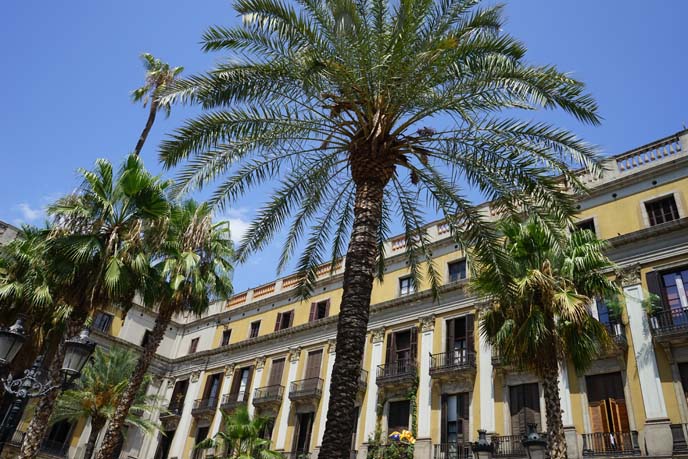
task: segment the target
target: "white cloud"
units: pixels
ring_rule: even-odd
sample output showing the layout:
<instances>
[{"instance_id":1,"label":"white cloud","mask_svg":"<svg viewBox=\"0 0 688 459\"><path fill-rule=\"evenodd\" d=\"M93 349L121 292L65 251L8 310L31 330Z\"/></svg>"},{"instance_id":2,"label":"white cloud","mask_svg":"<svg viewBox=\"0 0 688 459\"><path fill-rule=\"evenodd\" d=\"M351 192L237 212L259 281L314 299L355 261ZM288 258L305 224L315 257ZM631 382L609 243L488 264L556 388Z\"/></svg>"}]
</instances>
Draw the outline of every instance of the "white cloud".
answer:
<instances>
[{"instance_id":1,"label":"white cloud","mask_svg":"<svg viewBox=\"0 0 688 459\"><path fill-rule=\"evenodd\" d=\"M250 225L250 218L248 215L248 209L242 208L238 208L236 209L228 209L224 214L217 216L217 221L228 221L230 226L231 236L232 240L237 243L241 240L246 233Z\"/></svg>"},{"instance_id":2,"label":"white cloud","mask_svg":"<svg viewBox=\"0 0 688 459\"><path fill-rule=\"evenodd\" d=\"M44 215L44 209L36 209L32 208L29 204L24 202L17 205L16 210L20 213L21 217L15 221L19 223L30 223L36 221Z\"/></svg>"}]
</instances>

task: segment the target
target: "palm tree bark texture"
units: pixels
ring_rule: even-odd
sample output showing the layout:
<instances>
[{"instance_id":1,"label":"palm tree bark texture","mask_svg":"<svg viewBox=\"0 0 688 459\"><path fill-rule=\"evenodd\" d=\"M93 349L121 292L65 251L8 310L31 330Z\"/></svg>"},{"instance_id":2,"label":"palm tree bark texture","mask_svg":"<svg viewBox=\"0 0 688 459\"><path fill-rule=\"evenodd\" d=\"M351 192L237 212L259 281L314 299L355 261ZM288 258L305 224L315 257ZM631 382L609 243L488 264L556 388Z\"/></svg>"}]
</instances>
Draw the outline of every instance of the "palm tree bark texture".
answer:
<instances>
[{"instance_id":1,"label":"palm tree bark texture","mask_svg":"<svg viewBox=\"0 0 688 459\"><path fill-rule=\"evenodd\" d=\"M145 126L135 147L134 154L137 156L139 156L142 149L155 121L157 111L159 107L159 103L156 99L152 99L150 106L149 115Z\"/></svg>"},{"instance_id":2,"label":"palm tree bark texture","mask_svg":"<svg viewBox=\"0 0 688 459\"><path fill-rule=\"evenodd\" d=\"M83 459L91 459L93 456L95 445L97 441L99 434L105 425L106 419L102 417L91 417L91 430L85 447Z\"/></svg>"},{"instance_id":3,"label":"palm tree bark texture","mask_svg":"<svg viewBox=\"0 0 688 459\"><path fill-rule=\"evenodd\" d=\"M567 450L562 417L561 403L559 389L559 376L557 354L552 352L543 370L542 378L547 426L547 431L549 444L549 453L551 459L567 459Z\"/></svg>"},{"instance_id":4,"label":"palm tree bark texture","mask_svg":"<svg viewBox=\"0 0 688 459\"><path fill-rule=\"evenodd\" d=\"M135 400L138 391L153 358L168 326L171 320L173 308L162 308L151 334L149 341L146 343L141 356L138 361L127 390L123 393L114 415L109 424L104 438L97 455L97 459L115 459L120 441L120 432L124 424L130 409Z\"/></svg>"},{"instance_id":5,"label":"palm tree bark texture","mask_svg":"<svg viewBox=\"0 0 688 459\"><path fill-rule=\"evenodd\" d=\"M354 408L358 387L357 379L350 376L360 374L369 317L369 309L374 277L376 258L380 255L378 251L377 236L382 220L382 206L384 189L394 172L394 165L381 163L377 165L362 161L358 164L352 160L352 175L356 184L356 197L354 207L354 219L351 237L346 257L341 309L338 322L335 362L333 368L325 433L319 455L324 458L333 459L349 459L350 441L354 426Z\"/></svg>"},{"instance_id":6,"label":"palm tree bark texture","mask_svg":"<svg viewBox=\"0 0 688 459\"><path fill-rule=\"evenodd\" d=\"M25 435L18 458L16 459L31 459L35 458L39 451L40 446L49 425L49 419L52 413L56 401L61 391L60 385L62 377L60 372L65 354L65 348L64 344L65 340L74 336L78 333L83 325L83 320L76 318L70 318L68 322L67 329L60 344L52 358L48 370L48 380L46 383L57 387L41 398L37 405L32 418Z\"/></svg>"}]
</instances>

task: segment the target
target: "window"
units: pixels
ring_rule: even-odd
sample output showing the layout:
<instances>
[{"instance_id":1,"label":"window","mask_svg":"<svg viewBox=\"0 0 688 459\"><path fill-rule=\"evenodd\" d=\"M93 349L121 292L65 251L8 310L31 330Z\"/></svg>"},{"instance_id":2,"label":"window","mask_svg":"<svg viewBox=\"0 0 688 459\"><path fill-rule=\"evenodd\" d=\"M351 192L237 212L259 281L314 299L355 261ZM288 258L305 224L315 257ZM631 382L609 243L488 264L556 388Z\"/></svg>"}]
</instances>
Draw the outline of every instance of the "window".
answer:
<instances>
[{"instance_id":1,"label":"window","mask_svg":"<svg viewBox=\"0 0 688 459\"><path fill-rule=\"evenodd\" d=\"M184 380L178 381L175 384L168 408L169 411L175 414L181 414L187 391L189 382L188 380Z\"/></svg>"},{"instance_id":2,"label":"window","mask_svg":"<svg viewBox=\"0 0 688 459\"><path fill-rule=\"evenodd\" d=\"M209 431L209 426L204 426L206 427L199 427L196 434L195 439L195 444L197 444L204 440L208 437Z\"/></svg>"},{"instance_id":3,"label":"window","mask_svg":"<svg viewBox=\"0 0 688 459\"><path fill-rule=\"evenodd\" d=\"M407 400L402 400L400 401L393 401L389 402L389 408L387 420L388 430L388 435L396 430L400 432L405 429L408 430L409 426L410 408L410 402Z\"/></svg>"},{"instance_id":4,"label":"window","mask_svg":"<svg viewBox=\"0 0 688 459\"><path fill-rule=\"evenodd\" d=\"M312 303L309 318L309 322L326 318L329 314L329 310L330 300L329 299L316 302Z\"/></svg>"},{"instance_id":5,"label":"window","mask_svg":"<svg viewBox=\"0 0 688 459\"><path fill-rule=\"evenodd\" d=\"M151 331L149 330L145 330L141 342L141 347L145 347L149 342L151 338Z\"/></svg>"},{"instance_id":6,"label":"window","mask_svg":"<svg viewBox=\"0 0 688 459\"><path fill-rule=\"evenodd\" d=\"M677 204L674 197L675 196L671 195L656 200L644 203L647 213L650 226L653 226L679 219Z\"/></svg>"},{"instance_id":7,"label":"window","mask_svg":"<svg viewBox=\"0 0 688 459\"><path fill-rule=\"evenodd\" d=\"M73 425L67 421L59 421L52 425L43 439L42 443L43 447L49 450L62 450L69 445L73 430Z\"/></svg>"},{"instance_id":8,"label":"window","mask_svg":"<svg viewBox=\"0 0 688 459\"><path fill-rule=\"evenodd\" d=\"M466 279L466 260L461 260L448 263L449 279L450 282L455 282L459 280Z\"/></svg>"},{"instance_id":9,"label":"window","mask_svg":"<svg viewBox=\"0 0 688 459\"><path fill-rule=\"evenodd\" d=\"M414 363L417 356L417 328L414 328L401 331L394 333L390 333L387 338L386 360L386 364L392 364L397 363L400 365L409 365Z\"/></svg>"},{"instance_id":10,"label":"window","mask_svg":"<svg viewBox=\"0 0 688 459\"><path fill-rule=\"evenodd\" d=\"M281 385L281 383L285 361L285 358L280 358L278 359L273 359L272 361L270 373L268 381L268 386L274 386Z\"/></svg>"},{"instance_id":11,"label":"window","mask_svg":"<svg viewBox=\"0 0 688 459\"><path fill-rule=\"evenodd\" d=\"M297 414L297 422L293 444L295 445L295 453L308 453L310 448L312 430L314 418L314 412L309 412L307 413L301 413Z\"/></svg>"},{"instance_id":12,"label":"window","mask_svg":"<svg viewBox=\"0 0 688 459\"><path fill-rule=\"evenodd\" d=\"M205 386L203 399L214 400L218 399L223 377L223 373L215 373L207 377Z\"/></svg>"},{"instance_id":13,"label":"window","mask_svg":"<svg viewBox=\"0 0 688 459\"><path fill-rule=\"evenodd\" d=\"M469 441L469 398L467 393L461 393L457 394L442 394L442 412L441 410L442 422L441 427L442 443L461 443Z\"/></svg>"},{"instance_id":14,"label":"window","mask_svg":"<svg viewBox=\"0 0 688 459\"><path fill-rule=\"evenodd\" d=\"M93 328L100 331L109 334L113 318L113 315L106 313L101 311L96 314L93 321Z\"/></svg>"},{"instance_id":15,"label":"window","mask_svg":"<svg viewBox=\"0 0 688 459\"><path fill-rule=\"evenodd\" d=\"M242 402L247 401L251 383L253 367L244 367L235 370L233 375L232 386L230 391L231 399L235 401Z\"/></svg>"},{"instance_id":16,"label":"window","mask_svg":"<svg viewBox=\"0 0 688 459\"><path fill-rule=\"evenodd\" d=\"M448 320L446 322L446 332L445 351L447 354L446 360L447 364L462 365L469 363L469 359L472 359L475 351L474 346L474 315L470 315Z\"/></svg>"},{"instance_id":17,"label":"window","mask_svg":"<svg viewBox=\"0 0 688 459\"><path fill-rule=\"evenodd\" d=\"M260 321L255 321L250 324L250 329L249 338L254 338L258 337L260 326Z\"/></svg>"},{"instance_id":18,"label":"window","mask_svg":"<svg viewBox=\"0 0 688 459\"><path fill-rule=\"evenodd\" d=\"M620 373L611 373L588 376L586 376L586 380L590 419L592 432L629 432L630 430L624 395L622 379Z\"/></svg>"},{"instance_id":19,"label":"window","mask_svg":"<svg viewBox=\"0 0 688 459\"><path fill-rule=\"evenodd\" d=\"M286 329L291 327L293 323L294 310L278 313L275 325L275 331Z\"/></svg>"},{"instance_id":20,"label":"window","mask_svg":"<svg viewBox=\"0 0 688 459\"><path fill-rule=\"evenodd\" d=\"M308 355L304 380L305 379L314 379L320 377L320 373L321 367L323 350L321 349L314 351L309 351Z\"/></svg>"},{"instance_id":21,"label":"window","mask_svg":"<svg viewBox=\"0 0 688 459\"><path fill-rule=\"evenodd\" d=\"M537 429L542 430L543 426L541 421L539 403L539 388L537 383L531 383L513 386L509 386L509 404L511 420L511 435L526 434L528 424L533 423L537 425Z\"/></svg>"},{"instance_id":22,"label":"window","mask_svg":"<svg viewBox=\"0 0 688 459\"><path fill-rule=\"evenodd\" d=\"M275 418L273 417L267 417L264 424L262 430L259 436L265 440L270 441L272 437L272 435L274 428L275 422Z\"/></svg>"},{"instance_id":23,"label":"window","mask_svg":"<svg viewBox=\"0 0 688 459\"><path fill-rule=\"evenodd\" d=\"M595 223L593 218L588 219L584 220L578 222L574 224L576 230L586 230L590 231L595 234L596 234L596 230Z\"/></svg>"},{"instance_id":24,"label":"window","mask_svg":"<svg viewBox=\"0 0 688 459\"><path fill-rule=\"evenodd\" d=\"M646 278L648 290L659 297L664 309L672 312L671 319L674 323L678 320L684 320L684 310L688 309L688 266L683 267L664 272L652 271L648 273Z\"/></svg>"},{"instance_id":25,"label":"window","mask_svg":"<svg viewBox=\"0 0 688 459\"><path fill-rule=\"evenodd\" d=\"M415 293L415 286L413 285L412 276L404 277L399 279L400 296L403 296Z\"/></svg>"},{"instance_id":26,"label":"window","mask_svg":"<svg viewBox=\"0 0 688 459\"><path fill-rule=\"evenodd\" d=\"M231 329L225 329L227 330L223 330L222 335L221 342L221 346L226 346L229 344L231 336Z\"/></svg>"},{"instance_id":27,"label":"window","mask_svg":"<svg viewBox=\"0 0 688 459\"><path fill-rule=\"evenodd\" d=\"M189 349L188 353L191 354L195 353L197 350L199 342L199 338L193 338L190 343Z\"/></svg>"}]
</instances>

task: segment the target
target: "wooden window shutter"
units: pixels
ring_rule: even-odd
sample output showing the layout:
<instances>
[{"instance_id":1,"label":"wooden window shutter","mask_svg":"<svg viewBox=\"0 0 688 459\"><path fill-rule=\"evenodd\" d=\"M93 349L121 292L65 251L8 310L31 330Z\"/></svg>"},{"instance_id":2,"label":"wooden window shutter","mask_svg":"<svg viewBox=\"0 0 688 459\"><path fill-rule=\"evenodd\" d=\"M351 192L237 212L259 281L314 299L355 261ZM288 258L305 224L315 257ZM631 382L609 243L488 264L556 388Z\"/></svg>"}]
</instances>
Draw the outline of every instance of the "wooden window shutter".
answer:
<instances>
[{"instance_id":1,"label":"wooden window shutter","mask_svg":"<svg viewBox=\"0 0 688 459\"><path fill-rule=\"evenodd\" d=\"M272 361L269 380L268 385L272 386L281 384L282 377L285 360L284 358L280 358Z\"/></svg>"},{"instance_id":2,"label":"wooden window shutter","mask_svg":"<svg viewBox=\"0 0 688 459\"><path fill-rule=\"evenodd\" d=\"M394 363L396 360L396 352L395 337L395 333L389 333L387 337L386 355L385 360L386 364Z\"/></svg>"},{"instance_id":3,"label":"wooden window shutter","mask_svg":"<svg viewBox=\"0 0 688 459\"><path fill-rule=\"evenodd\" d=\"M629 432L630 430L628 419L628 415L625 400L615 399L610 399L610 407L612 422L613 423L612 427L614 432Z\"/></svg>"},{"instance_id":4,"label":"wooden window shutter","mask_svg":"<svg viewBox=\"0 0 688 459\"><path fill-rule=\"evenodd\" d=\"M454 348L455 332L455 319L450 319L446 321L446 351L449 355L452 353Z\"/></svg>"},{"instance_id":5,"label":"wooden window shutter","mask_svg":"<svg viewBox=\"0 0 688 459\"><path fill-rule=\"evenodd\" d=\"M447 398L447 394L442 394L441 397L441 442L446 444L447 440L447 431L448 413Z\"/></svg>"},{"instance_id":6,"label":"wooden window shutter","mask_svg":"<svg viewBox=\"0 0 688 459\"><path fill-rule=\"evenodd\" d=\"M311 303L309 318L309 322L312 322L317 319L316 318L317 307L317 303L313 302L314 303Z\"/></svg>"},{"instance_id":7,"label":"wooden window shutter","mask_svg":"<svg viewBox=\"0 0 688 459\"><path fill-rule=\"evenodd\" d=\"M589 412L591 424L592 433L605 432L609 431L607 420L606 409L604 402L593 402L589 404Z\"/></svg>"},{"instance_id":8,"label":"wooden window shutter","mask_svg":"<svg viewBox=\"0 0 688 459\"><path fill-rule=\"evenodd\" d=\"M410 331L410 352L412 361L418 361L418 327L413 327Z\"/></svg>"},{"instance_id":9,"label":"wooden window shutter","mask_svg":"<svg viewBox=\"0 0 688 459\"><path fill-rule=\"evenodd\" d=\"M295 312L296 311L292 310L288 312L289 316L289 322L287 328L288 328L292 327L294 318Z\"/></svg>"},{"instance_id":10,"label":"wooden window shutter","mask_svg":"<svg viewBox=\"0 0 688 459\"><path fill-rule=\"evenodd\" d=\"M230 392L232 394L237 394L239 391L241 379L241 369L235 369L233 373L232 380L232 382Z\"/></svg>"},{"instance_id":11,"label":"wooden window shutter","mask_svg":"<svg viewBox=\"0 0 688 459\"><path fill-rule=\"evenodd\" d=\"M322 359L322 350L317 351L313 351L308 353L308 357L307 362L305 379L319 378L320 374L321 365Z\"/></svg>"},{"instance_id":12,"label":"wooden window shutter","mask_svg":"<svg viewBox=\"0 0 688 459\"><path fill-rule=\"evenodd\" d=\"M474 314L469 314L466 318L466 349L470 352L475 352L474 325Z\"/></svg>"},{"instance_id":13,"label":"wooden window shutter","mask_svg":"<svg viewBox=\"0 0 688 459\"><path fill-rule=\"evenodd\" d=\"M326 300L325 317L329 317L330 307L330 303L331 303L330 299L328 299Z\"/></svg>"},{"instance_id":14,"label":"wooden window shutter","mask_svg":"<svg viewBox=\"0 0 688 459\"><path fill-rule=\"evenodd\" d=\"M661 299L662 305L666 304L664 297L664 293L661 285L661 281L660 277L659 272L655 271L651 271L646 274L646 282L648 291L652 294L656 295Z\"/></svg>"},{"instance_id":15,"label":"wooden window shutter","mask_svg":"<svg viewBox=\"0 0 688 459\"><path fill-rule=\"evenodd\" d=\"M462 427L463 441L468 441L470 432L469 431L469 396L468 392L463 394L460 394L459 399L460 404L459 407L459 416L458 416L461 421Z\"/></svg>"},{"instance_id":16,"label":"wooden window shutter","mask_svg":"<svg viewBox=\"0 0 688 459\"><path fill-rule=\"evenodd\" d=\"M523 405L523 386L509 386L509 404L511 419L511 435L517 435L525 432L525 426L521 427L521 415L524 408Z\"/></svg>"},{"instance_id":17,"label":"wooden window shutter","mask_svg":"<svg viewBox=\"0 0 688 459\"><path fill-rule=\"evenodd\" d=\"M274 331L279 331L280 329L281 320L282 316L282 313L278 313L277 316Z\"/></svg>"}]
</instances>

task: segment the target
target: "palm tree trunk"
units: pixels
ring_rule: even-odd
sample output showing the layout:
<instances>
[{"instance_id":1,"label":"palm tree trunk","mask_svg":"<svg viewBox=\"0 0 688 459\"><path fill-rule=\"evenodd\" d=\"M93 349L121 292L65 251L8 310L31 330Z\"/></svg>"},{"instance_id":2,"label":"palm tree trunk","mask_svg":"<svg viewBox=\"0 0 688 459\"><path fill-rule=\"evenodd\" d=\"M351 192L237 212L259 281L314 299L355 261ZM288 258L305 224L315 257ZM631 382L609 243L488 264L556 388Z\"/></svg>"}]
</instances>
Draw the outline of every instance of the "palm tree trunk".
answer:
<instances>
[{"instance_id":1,"label":"palm tree trunk","mask_svg":"<svg viewBox=\"0 0 688 459\"><path fill-rule=\"evenodd\" d=\"M18 459L31 459L35 458L39 451L40 445L49 426L49 421L57 398L61 391L60 385L62 378L60 372L65 354L64 341L76 335L80 330L83 324L83 320L75 317L69 319L66 331L59 345L52 358L47 372L48 378L47 384L57 387L49 392L39 400L24 438Z\"/></svg>"},{"instance_id":2,"label":"palm tree trunk","mask_svg":"<svg viewBox=\"0 0 688 459\"><path fill-rule=\"evenodd\" d=\"M551 352L549 360L545 363L543 374L543 383L545 407L547 423L549 450L549 457L552 459L567 459L567 450L564 430L563 426L559 387L559 374L557 357L555 352Z\"/></svg>"},{"instance_id":3,"label":"palm tree trunk","mask_svg":"<svg viewBox=\"0 0 688 459\"><path fill-rule=\"evenodd\" d=\"M134 154L137 156L139 156L145 142L153 125L155 120L158 107L158 102L153 98L151 102L148 119L145 126L135 147Z\"/></svg>"},{"instance_id":4,"label":"palm tree trunk","mask_svg":"<svg viewBox=\"0 0 688 459\"><path fill-rule=\"evenodd\" d=\"M139 391L145 375L162 339L171 319L173 308L167 307L160 310L150 337L149 341L144 348L136 367L132 375L129 385L120 398L114 414L107 428L101 447L98 452L97 459L114 459L120 441L121 430L131 407Z\"/></svg>"},{"instance_id":5,"label":"palm tree trunk","mask_svg":"<svg viewBox=\"0 0 688 459\"><path fill-rule=\"evenodd\" d=\"M354 428L354 405L356 398L369 317L370 298L373 285L375 264L378 254L377 237L382 217L383 190L388 180L383 179L377 178L357 183L352 233L346 257L341 308L338 321L336 348L336 355L330 385L330 395L325 432L319 456L330 459L349 459L350 455L351 439ZM375 167L368 165L374 171Z\"/></svg>"},{"instance_id":6,"label":"palm tree trunk","mask_svg":"<svg viewBox=\"0 0 688 459\"><path fill-rule=\"evenodd\" d=\"M100 432L105 425L106 419L98 416L91 417L91 430L85 448L83 459L91 459L93 455L94 450L97 439Z\"/></svg>"}]
</instances>

